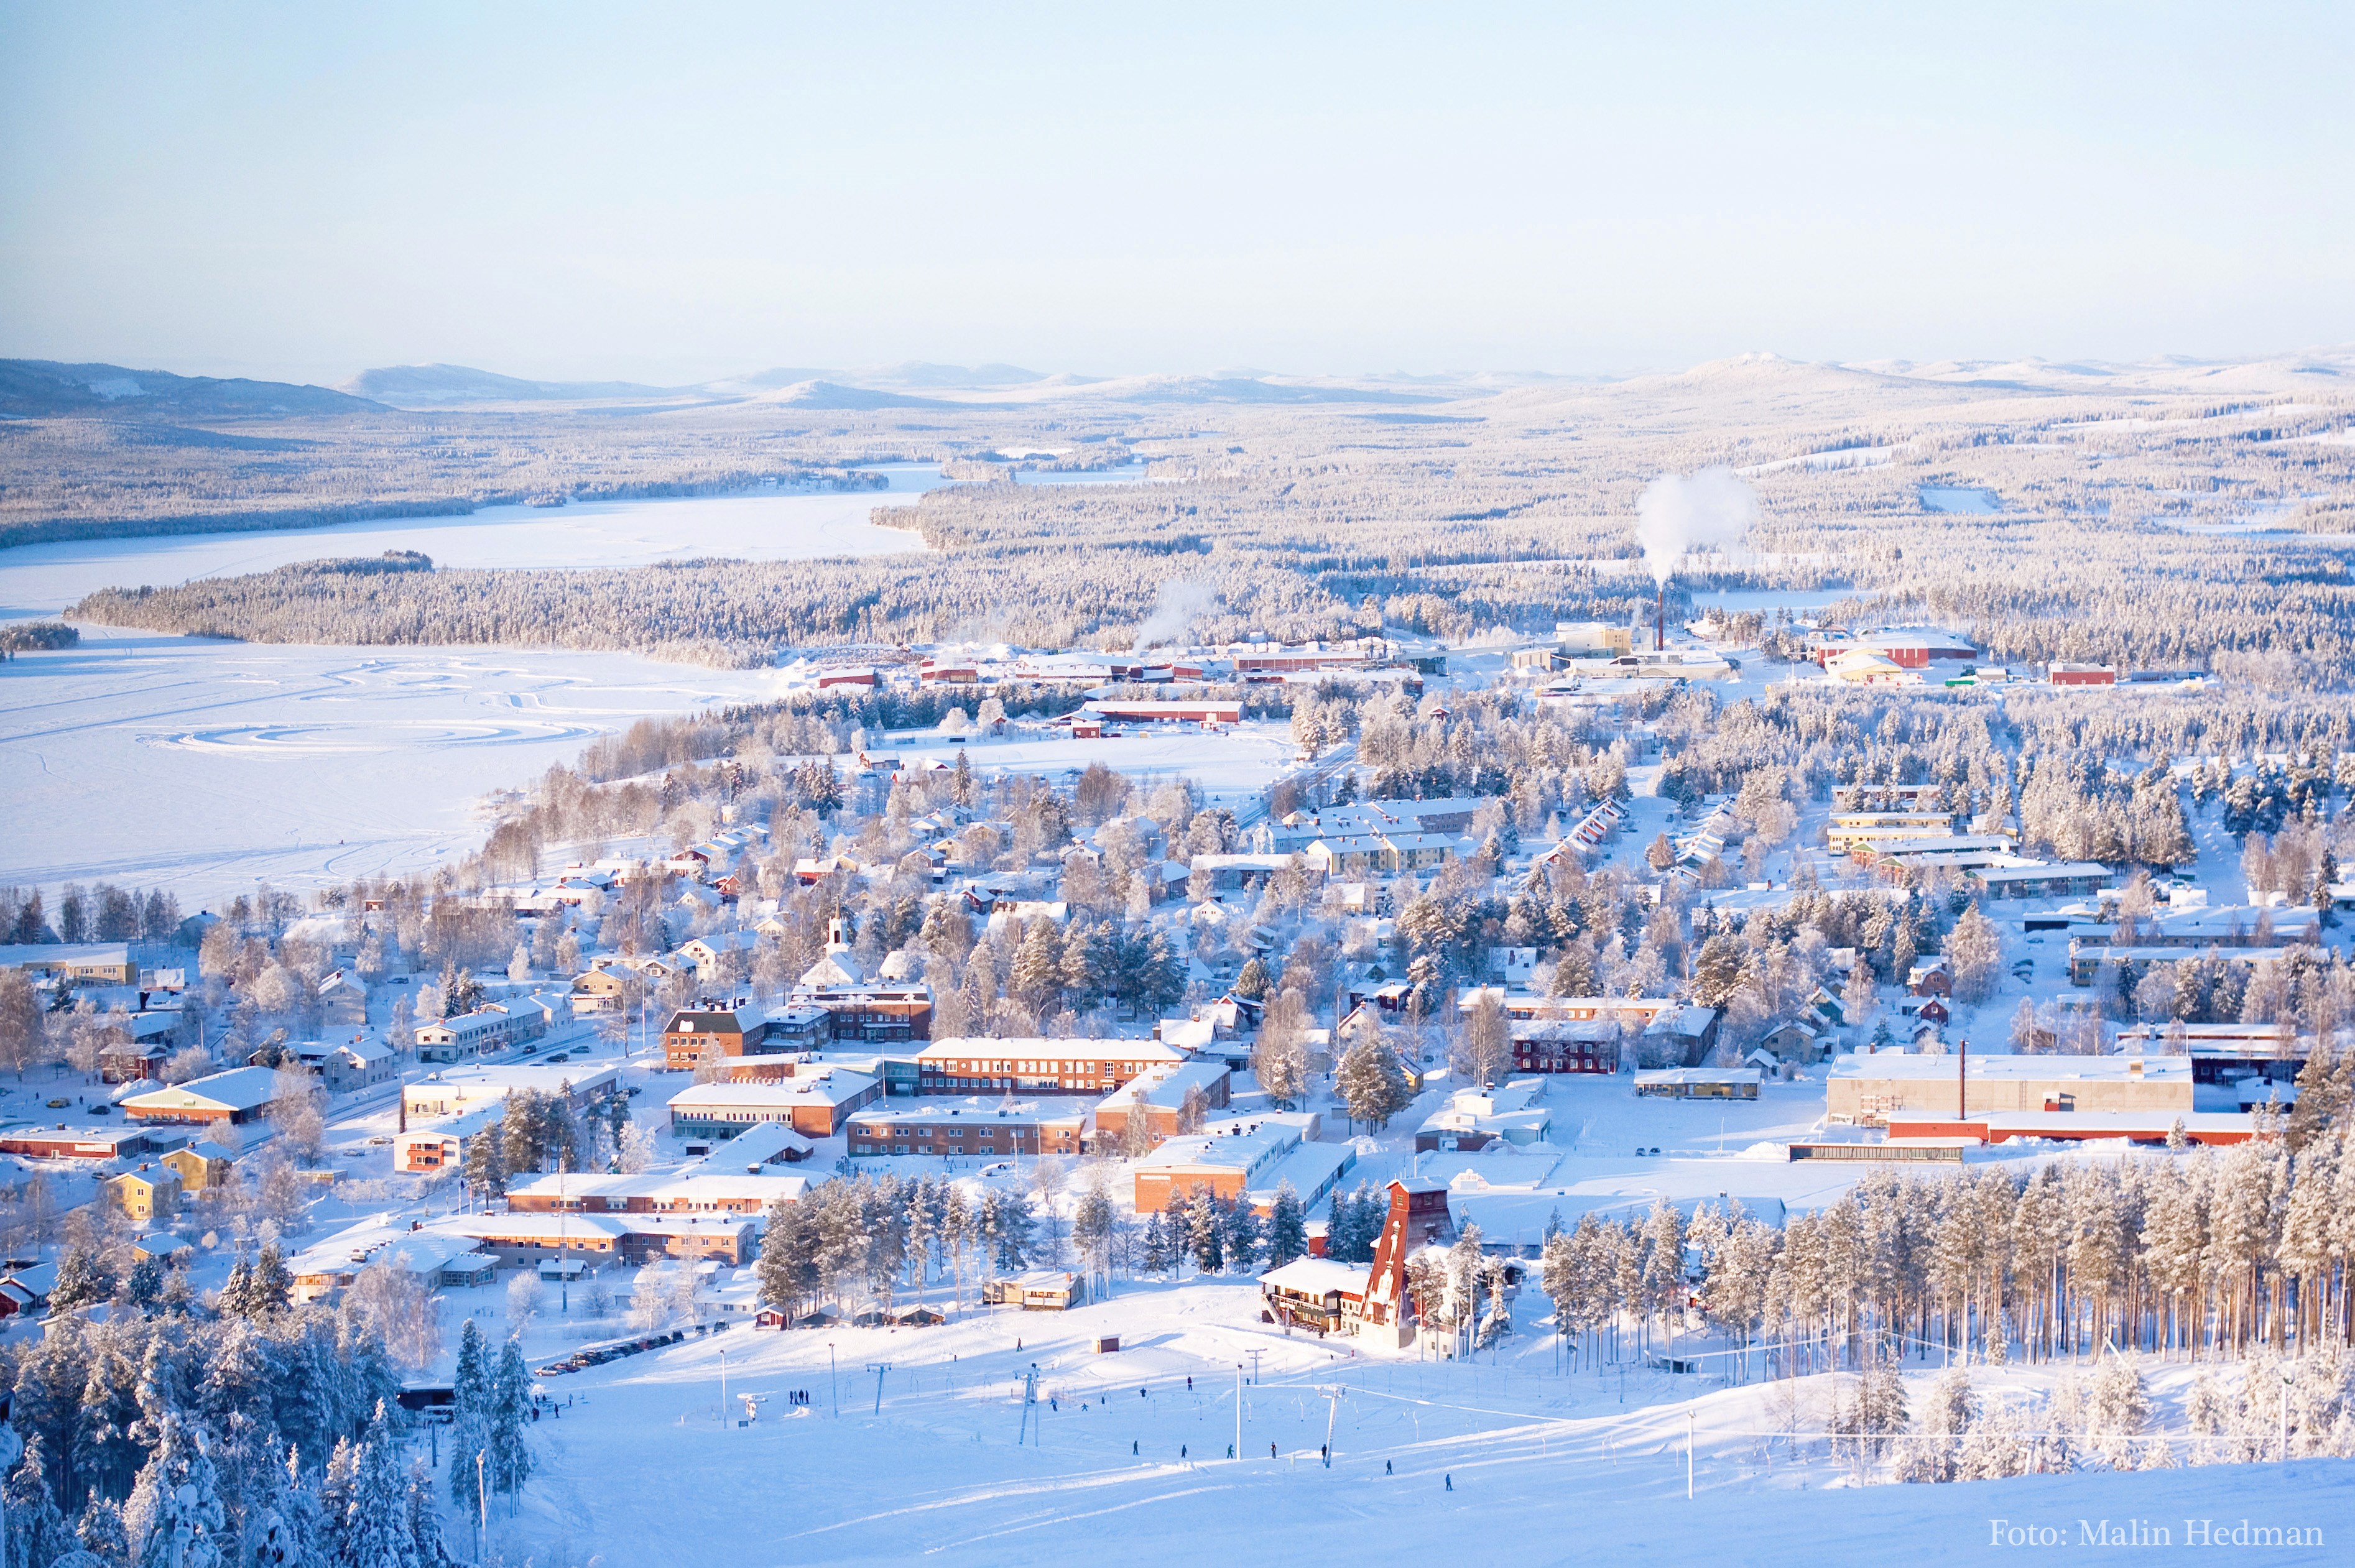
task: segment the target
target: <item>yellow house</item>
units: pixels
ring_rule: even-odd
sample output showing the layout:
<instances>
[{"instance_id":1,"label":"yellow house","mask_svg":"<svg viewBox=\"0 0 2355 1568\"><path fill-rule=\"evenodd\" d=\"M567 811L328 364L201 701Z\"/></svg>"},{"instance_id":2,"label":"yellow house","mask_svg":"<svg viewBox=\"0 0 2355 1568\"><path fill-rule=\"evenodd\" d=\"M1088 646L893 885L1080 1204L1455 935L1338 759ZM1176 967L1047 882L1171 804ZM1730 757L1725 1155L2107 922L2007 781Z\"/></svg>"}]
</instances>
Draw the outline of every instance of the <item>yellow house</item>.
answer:
<instances>
[{"instance_id":1,"label":"yellow house","mask_svg":"<svg viewBox=\"0 0 2355 1568\"><path fill-rule=\"evenodd\" d=\"M622 1011L626 999L624 978L603 969L593 969L573 979L570 998L575 1014Z\"/></svg>"},{"instance_id":2,"label":"yellow house","mask_svg":"<svg viewBox=\"0 0 2355 1568\"><path fill-rule=\"evenodd\" d=\"M112 1200L126 1216L135 1221L151 1221L168 1217L177 1210L182 1190L181 1179L175 1171L142 1165L140 1171L126 1172L104 1183Z\"/></svg>"},{"instance_id":3,"label":"yellow house","mask_svg":"<svg viewBox=\"0 0 2355 1568\"><path fill-rule=\"evenodd\" d=\"M228 1186L232 1182L235 1155L229 1149L208 1139L165 1155L159 1162L177 1176L184 1192L211 1190Z\"/></svg>"}]
</instances>

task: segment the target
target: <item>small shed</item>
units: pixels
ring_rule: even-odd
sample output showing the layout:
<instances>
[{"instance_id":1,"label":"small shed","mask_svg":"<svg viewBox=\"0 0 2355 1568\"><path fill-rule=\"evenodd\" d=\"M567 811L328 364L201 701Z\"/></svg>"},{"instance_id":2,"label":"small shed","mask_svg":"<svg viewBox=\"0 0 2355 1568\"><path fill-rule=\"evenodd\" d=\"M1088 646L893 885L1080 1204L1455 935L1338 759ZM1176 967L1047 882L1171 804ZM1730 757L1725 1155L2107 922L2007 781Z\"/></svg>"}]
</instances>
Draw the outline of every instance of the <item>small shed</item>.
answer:
<instances>
[{"instance_id":1,"label":"small shed","mask_svg":"<svg viewBox=\"0 0 2355 1568\"><path fill-rule=\"evenodd\" d=\"M1087 1294L1084 1280L1070 1271L1034 1270L986 1283L984 1300L990 1305L1017 1306L1026 1310L1063 1310L1085 1304Z\"/></svg>"}]
</instances>

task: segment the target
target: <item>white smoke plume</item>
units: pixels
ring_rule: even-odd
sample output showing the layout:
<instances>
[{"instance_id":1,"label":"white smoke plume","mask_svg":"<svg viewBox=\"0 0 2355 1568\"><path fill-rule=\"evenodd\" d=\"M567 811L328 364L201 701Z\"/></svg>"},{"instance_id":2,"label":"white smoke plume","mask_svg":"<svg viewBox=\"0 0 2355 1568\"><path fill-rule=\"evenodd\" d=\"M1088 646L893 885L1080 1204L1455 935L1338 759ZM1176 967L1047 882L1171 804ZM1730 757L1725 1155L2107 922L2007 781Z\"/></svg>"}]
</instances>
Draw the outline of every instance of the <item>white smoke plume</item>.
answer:
<instances>
[{"instance_id":1,"label":"white smoke plume","mask_svg":"<svg viewBox=\"0 0 2355 1568\"><path fill-rule=\"evenodd\" d=\"M1155 610L1135 629L1134 647L1139 652L1160 644L1182 642L1196 616L1211 606L1215 597L1206 586L1193 581L1165 582L1158 590Z\"/></svg>"},{"instance_id":2,"label":"white smoke plume","mask_svg":"<svg viewBox=\"0 0 2355 1568\"><path fill-rule=\"evenodd\" d=\"M1758 510L1755 493L1728 467L1709 468L1686 477L1665 473L1649 483L1638 502L1637 536L1647 566L1657 583L1665 585L1678 562L1688 552L1726 549L1740 544Z\"/></svg>"}]
</instances>

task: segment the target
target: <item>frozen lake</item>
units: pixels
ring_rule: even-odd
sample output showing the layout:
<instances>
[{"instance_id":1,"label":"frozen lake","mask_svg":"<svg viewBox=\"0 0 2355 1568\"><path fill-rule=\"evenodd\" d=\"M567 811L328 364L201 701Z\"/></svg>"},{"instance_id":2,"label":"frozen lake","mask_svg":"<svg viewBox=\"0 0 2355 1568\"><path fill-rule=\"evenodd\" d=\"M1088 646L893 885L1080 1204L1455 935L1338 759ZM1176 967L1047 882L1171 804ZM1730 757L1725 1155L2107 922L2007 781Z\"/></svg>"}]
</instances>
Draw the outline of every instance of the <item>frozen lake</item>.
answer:
<instances>
[{"instance_id":1,"label":"frozen lake","mask_svg":"<svg viewBox=\"0 0 2355 1568\"><path fill-rule=\"evenodd\" d=\"M680 714L775 693L773 673L706 670L625 654L488 648L343 648L224 642L88 627L79 649L23 655L0 666L0 797L8 802L8 832L0 835L0 884L104 880L173 887L186 906L212 904L259 879L298 890L368 874L413 872L478 847L486 827L474 809L488 790L527 783L554 761L571 762L590 741L652 715Z\"/></svg>"},{"instance_id":2,"label":"frozen lake","mask_svg":"<svg viewBox=\"0 0 2355 1568\"><path fill-rule=\"evenodd\" d=\"M376 521L311 529L203 534L41 544L0 550L0 620L53 614L104 587L170 586L200 577L246 574L325 556L375 556L394 549L422 551L440 565L487 568L627 567L706 556L769 560L922 551L922 537L910 531L875 526L868 519L874 507L907 504L943 482L936 467L895 466L872 470L889 480L889 490L852 492L758 491L737 495L588 502L556 507L497 506L453 516Z\"/></svg>"}]
</instances>

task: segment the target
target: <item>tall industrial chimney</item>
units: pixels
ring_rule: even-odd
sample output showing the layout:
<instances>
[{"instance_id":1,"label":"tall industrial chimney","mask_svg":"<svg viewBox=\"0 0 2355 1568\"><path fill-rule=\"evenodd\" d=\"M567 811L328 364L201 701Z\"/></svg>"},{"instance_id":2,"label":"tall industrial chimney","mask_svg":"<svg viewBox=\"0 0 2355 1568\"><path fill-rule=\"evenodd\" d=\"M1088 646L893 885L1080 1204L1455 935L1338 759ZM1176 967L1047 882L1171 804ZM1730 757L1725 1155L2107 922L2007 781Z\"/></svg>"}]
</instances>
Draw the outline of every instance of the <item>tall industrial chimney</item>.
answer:
<instances>
[{"instance_id":1,"label":"tall industrial chimney","mask_svg":"<svg viewBox=\"0 0 2355 1568\"><path fill-rule=\"evenodd\" d=\"M1665 580L1658 585L1658 595L1656 606L1656 651L1665 651Z\"/></svg>"}]
</instances>

